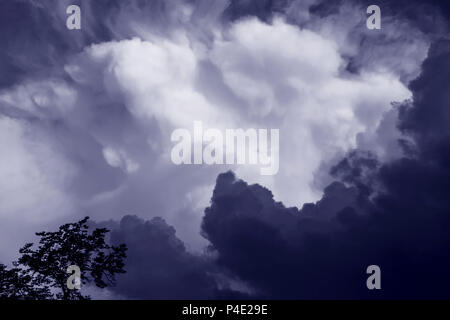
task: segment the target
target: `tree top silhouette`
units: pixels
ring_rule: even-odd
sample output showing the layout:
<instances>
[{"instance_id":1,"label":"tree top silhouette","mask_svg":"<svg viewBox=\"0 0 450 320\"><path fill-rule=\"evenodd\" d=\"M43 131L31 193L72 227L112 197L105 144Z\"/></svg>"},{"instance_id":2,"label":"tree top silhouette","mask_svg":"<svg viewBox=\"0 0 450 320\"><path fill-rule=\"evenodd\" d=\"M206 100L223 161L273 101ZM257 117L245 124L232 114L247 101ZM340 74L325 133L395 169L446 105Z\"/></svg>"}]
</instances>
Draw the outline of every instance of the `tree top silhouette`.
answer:
<instances>
[{"instance_id":1,"label":"tree top silhouette","mask_svg":"<svg viewBox=\"0 0 450 320\"><path fill-rule=\"evenodd\" d=\"M0 298L15 299L62 299L66 300L89 299L89 295L82 295L81 291L68 285L70 275L67 271L69 266L76 266L80 269L79 279L82 286L88 283L94 283L97 287L102 288L116 284L115 274L125 273L124 264L127 248L125 244L117 246L111 246L105 241L105 237L109 230L105 228L98 228L90 232L88 222L89 216L77 222L65 224L59 227L58 231L52 232L40 232L35 234L41 238L36 249L33 243L28 243L19 250L21 256L14 264L15 268L8 270L5 266L0 264Z\"/></svg>"}]
</instances>

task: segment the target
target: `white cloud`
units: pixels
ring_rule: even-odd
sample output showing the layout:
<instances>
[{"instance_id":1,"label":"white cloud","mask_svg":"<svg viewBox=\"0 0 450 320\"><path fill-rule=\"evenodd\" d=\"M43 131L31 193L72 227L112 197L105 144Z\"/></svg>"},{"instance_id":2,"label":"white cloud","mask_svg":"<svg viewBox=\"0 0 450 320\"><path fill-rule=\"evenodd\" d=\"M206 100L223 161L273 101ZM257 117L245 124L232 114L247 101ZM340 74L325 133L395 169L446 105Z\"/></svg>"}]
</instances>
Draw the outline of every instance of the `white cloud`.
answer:
<instances>
[{"instance_id":1,"label":"white cloud","mask_svg":"<svg viewBox=\"0 0 450 320\"><path fill-rule=\"evenodd\" d=\"M103 149L103 155L106 161L110 166L118 168L122 168L124 170L128 173L133 173L139 170L139 165L127 156L126 152L122 150L116 150L110 147L106 147L104 148Z\"/></svg>"},{"instance_id":2,"label":"white cloud","mask_svg":"<svg viewBox=\"0 0 450 320\"><path fill-rule=\"evenodd\" d=\"M18 248L24 244L25 239L30 239L42 226L65 217L72 213L73 207L71 196L66 193L67 182L75 175L74 168L47 144L43 136L22 122L8 118L0 118L0 144L1 148L0 167L0 217L2 221L0 225L0 241L2 245L0 260L9 261L18 252Z\"/></svg>"},{"instance_id":3,"label":"white cloud","mask_svg":"<svg viewBox=\"0 0 450 320\"><path fill-rule=\"evenodd\" d=\"M358 74L346 73L341 41L336 41L320 28L301 29L279 18L269 25L254 18L230 23L229 28L211 34L212 38L208 43L194 32L173 30L172 37L160 38L140 25L142 37L93 45L71 60L65 69L75 82L68 85L63 81L31 82L21 87L0 94L0 103L17 107L43 119L56 118L69 125L76 143L69 145L60 144L56 150L46 135L40 135L38 139L24 133L27 129L25 123L14 120L0 120L1 144L7 156L2 156L0 172L1 187L0 215L13 218L16 214L26 220L45 217L51 218L76 206L81 212L94 213L96 219L118 218L126 214L137 214L145 217L164 216L188 243L203 244L198 235L203 207L207 205L217 174L231 168L226 166L174 166L170 160L170 133L176 128L191 128L194 120L201 120L206 128L280 128L280 170L277 176L261 177L258 168L251 166L232 166L239 176L251 183L258 182L270 188L277 199L289 205L301 206L303 202L316 200L322 192L313 187L315 171L324 163L355 146L362 132L372 145L382 140L370 137L377 134L377 127L391 102L408 98L410 93L399 79L401 73L383 68L369 68ZM98 152L99 157L88 158L93 167L89 173L78 172L64 155L78 156L77 152ZM83 175L97 175L78 182L78 189L87 189L95 182L102 184L80 202L76 196L67 193L68 181ZM105 167L122 172L126 177L117 185L107 180L110 171L98 172Z\"/></svg>"},{"instance_id":4,"label":"white cloud","mask_svg":"<svg viewBox=\"0 0 450 320\"><path fill-rule=\"evenodd\" d=\"M184 175L175 177L169 173L173 167L168 155L172 146L169 139L172 130L179 127L191 128L194 120L201 120L205 127L226 128L280 128L280 173L273 177L261 177L253 166L231 167L243 178L250 182L258 182L273 190L276 198L290 205L298 205L319 198L321 192L313 187L314 175L322 163L356 146L358 134L373 135L383 115L389 109L391 101L401 101L411 95L396 75L386 71L367 71L357 75L346 73L338 44L317 32L301 29L279 18L269 25L254 18L237 21L229 29L217 34L209 49L193 50L198 47L196 37L188 37L182 32L171 38L161 39L152 35L148 40L135 39L93 45L66 70L82 85L94 86L100 81L107 96L115 97L120 93L129 111L140 121L149 126L157 125L162 143L152 142L152 152L160 153L152 167L146 166L145 170L161 179L171 179L167 184L177 184L171 197L166 190L163 200L181 194L188 195L190 190L203 188L211 183L219 172L225 171L229 167L199 168L188 166L177 169L186 171ZM211 99L214 93L208 92L198 85L201 65L205 60L211 62L223 77L223 87L227 87L234 98L225 95ZM111 166L122 166L123 158L117 153L105 152L105 157ZM240 109L230 109L230 100L242 102ZM173 213L183 207L179 204L173 203L171 208L165 208ZM188 181L199 174L203 177L196 184ZM89 70L94 67L96 76L91 76Z\"/></svg>"},{"instance_id":5,"label":"white cloud","mask_svg":"<svg viewBox=\"0 0 450 320\"><path fill-rule=\"evenodd\" d=\"M319 195L311 186L315 173L322 161L328 161L338 152L343 152L355 146L358 133L375 131L382 116L390 107L390 101L400 101L410 96L409 92L396 76L388 72L365 72L360 75L346 74L342 69L344 60L339 56L338 45L331 40L316 33L287 24L281 19L276 19L272 25L266 24L254 18L236 23L223 39L218 39L211 55L213 61L221 71L228 86L238 97L246 101L248 109L246 115L248 122L261 127L272 126L280 129L280 144L281 154L279 175L272 178L255 177L253 171L243 168L237 171L248 181L257 181L269 186L277 198L290 205L298 205L303 202L315 200Z\"/></svg>"}]
</instances>

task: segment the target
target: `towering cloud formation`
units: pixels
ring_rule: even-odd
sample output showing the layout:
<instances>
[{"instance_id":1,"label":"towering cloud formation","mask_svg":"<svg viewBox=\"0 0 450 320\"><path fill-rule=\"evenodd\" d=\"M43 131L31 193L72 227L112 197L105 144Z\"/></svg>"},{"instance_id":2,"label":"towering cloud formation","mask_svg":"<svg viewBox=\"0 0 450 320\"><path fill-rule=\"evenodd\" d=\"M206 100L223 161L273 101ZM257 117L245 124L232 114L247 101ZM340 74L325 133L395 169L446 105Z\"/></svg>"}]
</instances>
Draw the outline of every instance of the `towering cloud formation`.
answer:
<instances>
[{"instance_id":1,"label":"towering cloud formation","mask_svg":"<svg viewBox=\"0 0 450 320\"><path fill-rule=\"evenodd\" d=\"M127 273L119 278L118 287L114 289L127 298L142 299L200 299L213 298L217 286L209 273L215 271L207 259L193 255L187 252L183 243L176 237L174 228L169 226L160 218L155 218L149 221L144 221L134 216L125 216L114 230L111 236L112 243L127 243L129 249L127 253Z\"/></svg>"},{"instance_id":2,"label":"towering cloud formation","mask_svg":"<svg viewBox=\"0 0 450 320\"><path fill-rule=\"evenodd\" d=\"M447 288L450 282L447 271L450 266L448 226L450 221L448 192L449 188L449 149L450 139L444 124L449 122L448 104L449 98L446 82L450 77L450 42L442 41L432 46L419 78L411 83L413 101L400 106L400 127L411 139L405 145L408 155L392 162L380 164L371 156L357 151L339 163L332 171L343 182L335 182L325 189L324 197L315 204L304 205L300 211L275 202L271 193L258 185L249 185L235 178L232 173L222 174L218 178L211 205L205 212L203 232L211 242L211 249L218 251L217 262L235 273L259 292L273 298L441 298L449 296ZM370 293L365 287L365 269L372 264L380 265L383 276L383 291Z\"/></svg>"},{"instance_id":3,"label":"towering cloud formation","mask_svg":"<svg viewBox=\"0 0 450 320\"><path fill-rule=\"evenodd\" d=\"M4 76L0 81L0 228L0 259L9 261L26 239L22 236L87 214L98 220L119 219L126 213L141 215L143 220L130 216L114 227L116 237L132 242L130 269L116 292L133 297L158 297L147 287L163 285L156 275L143 275L152 262L140 257L145 252L166 252L157 270L165 268L183 287L164 292L164 297L209 297L240 293L271 297L365 297L367 293L360 286L366 263L386 264L385 279L399 279L383 292L389 297L400 296L408 285L407 276L415 275L420 267L430 271L426 258L445 259L434 246L445 245L445 209L448 115L446 110L448 74L447 43L433 45L421 70L431 42L448 32L448 10L416 1L382 2L383 28L375 32L365 29L366 1L274 0L227 1L223 0L75 1L82 8L82 30L72 31L65 29L66 7L74 1L11 0L0 3L0 70ZM170 133L178 127L189 128L198 120L210 128L274 128L280 130L280 170L276 176L262 177L257 166L175 166L170 159ZM153 233L155 241L140 250L138 238L145 238ZM199 290L189 294L190 277L200 280ZM410 294L419 296L419 288L435 288L421 281ZM209 244L212 256L193 255L192 251L201 252ZM138 286L137 276L145 278L149 286ZM220 174L231 169L247 183L236 179L232 173ZM411 259L416 251L427 253ZM443 276L438 269L432 276Z\"/></svg>"},{"instance_id":4,"label":"towering cloud formation","mask_svg":"<svg viewBox=\"0 0 450 320\"><path fill-rule=\"evenodd\" d=\"M448 228L450 224L448 191L450 187L448 147L450 143L450 136L445 125L450 120L447 105L449 100L447 86L443 85L450 77L450 42L441 40L432 46L420 76L410 84L414 99L398 106L400 117L398 125L408 139L403 140L404 156L391 162L380 164L372 154L359 150L353 151L331 170L337 181L325 188L323 199L313 204L305 204L301 210L285 207L282 203L274 201L272 193L261 185L249 185L230 172L219 175L209 207L205 211L201 232L210 242L210 255L198 265L202 258L189 258L182 245L174 236L174 231L158 219L144 223L133 217L125 217L112 237L117 241L125 241L131 245L131 267L127 276L133 279L152 279L153 272L141 273L166 263L170 265L163 273L175 278L179 273L176 261L192 260L188 269L182 268L181 274L188 274L200 266L197 274L209 284L199 295L204 297L233 296L238 292L219 293L217 286L221 273L241 283L241 287L250 297L289 298L447 298L450 281L447 272L450 265ZM382 291L368 291L365 285L366 267L373 264L380 265L382 272ZM172 292L181 292L181 297L191 297L183 290L185 282L179 287L171 288ZM154 230L166 230L157 241L148 241L156 234ZM125 295L129 281L115 289ZM140 297L159 295L147 288ZM154 262L151 253L158 251L160 256L158 263ZM191 288L204 288L195 284ZM134 250L144 250L136 255ZM132 288L143 288L136 284Z\"/></svg>"}]
</instances>

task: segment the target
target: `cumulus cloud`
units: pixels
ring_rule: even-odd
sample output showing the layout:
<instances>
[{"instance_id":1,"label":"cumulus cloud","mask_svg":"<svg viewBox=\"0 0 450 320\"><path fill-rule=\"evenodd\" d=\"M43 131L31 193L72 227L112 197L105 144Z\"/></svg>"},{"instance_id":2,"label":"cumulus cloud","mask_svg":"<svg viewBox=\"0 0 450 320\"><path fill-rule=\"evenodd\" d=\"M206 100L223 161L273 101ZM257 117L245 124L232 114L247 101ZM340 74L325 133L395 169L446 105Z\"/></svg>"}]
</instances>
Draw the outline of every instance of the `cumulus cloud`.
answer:
<instances>
[{"instance_id":1,"label":"cumulus cloud","mask_svg":"<svg viewBox=\"0 0 450 320\"><path fill-rule=\"evenodd\" d=\"M36 217L43 224L55 224L66 216L90 215L97 220L118 219L129 212L149 219L160 215L177 230L177 240L168 226L157 220L133 222L159 232L190 250L201 251L208 243L199 233L203 208L209 206L209 197L214 188L214 196L205 218L203 232L218 252L223 265L263 294L278 296L285 288L270 279L260 280L270 268L252 277L239 259L245 259L245 251L232 262L228 234L214 228L222 223L240 224L240 213L227 222L216 217L238 198L237 210L251 216L235 232L236 237L265 243L262 234L272 230L279 237L271 244L284 253L297 254L297 245L285 247L286 241L295 241L299 211L283 206L299 206L303 203L320 201L301 210L307 216L324 211L324 219L312 219L311 228L334 230L339 223L329 223L331 208L338 208L346 222L359 221L350 209L367 210L367 190L383 190L383 184L371 174L385 162L401 158L402 151L396 142L399 138L411 152L439 153L441 148L423 132L416 134L420 119L428 119L429 115L408 107L409 103L390 104L412 98L415 104L421 104L421 92L427 81L416 80L410 87L407 82L419 75L420 65L434 36L445 34L447 20L441 15L431 24L434 8L417 22L401 13L400 6L386 7L382 32L370 33L365 27L364 1L340 1L332 5L319 1L181 1L78 1L83 13L82 32L70 32L64 28L68 1L15 1L2 2L0 12L1 58L0 68L6 76L0 82L0 138L2 151L0 175L0 213L6 229L11 230L26 221L29 227ZM170 161L171 133L176 128L191 128L195 120L201 120L206 128L280 128L280 170L276 176L262 177L255 166L176 166ZM381 161L373 168L365 169L355 180L353 167L368 149ZM177 256L203 265L202 258L190 256L181 245L167 249ZM232 168L248 185L227 175L219 177L215 189L213 183L219 173ZM262 236L248 239L241 235L253 223ZM360 151L335 167L337 160L355 147ZM12 236L8 255L24 241ZM333 167L335 176L343 181L324 189L332 180L329 170ZM205 285L204 295L210 290L210 277L200 273ZM311 246L329 241L313 235ZM291 275L300 262L294 261L285 275ZM132 223L133 218L126 218L118 229ZM234 194L235 187L245 193L242 199ZM374 185L367 186L367 178L374 179ZM412 14L420 12L407 5ZM5 12L18 19L5 18ZM427 131L431 138L439 133ZM280 267L290 260L281 260ZM264 218L257 217L262 209ZM396 123L402 119L399 131ZM264 255L254 261L263 261Z\"/></svg>"},{"instance_id":2,"label":"cumulus cloud","mask_svg":"<svg viewBox=\"0 0 450 320\"><path fill-rule=\"evenodd\" d=\"M172 37L161 38L147 33L147 38L110 42L92 46L65 68L77 85L95 88L101 82L100 90L108 97L121 101L134 118L148 126L156 125L160 135L149 137L154 151L161 154L160 162L166 161L170 168L170 144L167 139L175 128L191 128L194 121L201 120L205 127L220 128L279 128L282 135L282 143L290 148L281 146L280 174L272 178L261 178L252 167L237 168L238 172L247 179L270 186L279 198L292 204L317 198L320 191L311 187L315 173L321 162L327 161L338 152L343 152L356 145L356 136L361 133L372 134L385 112L390 109L390 101L408 99L409 93L396 75L389 72L366 72L360 75L347 74L336 43L320 34L291 25L280 18L268 23L252 18L237 21L215 37L210 49L198 45L201 39L186 35L185 31L174 32ZM217 82L214 89L209 82L211 77ZM221 170L212 170L209 180ZM296 165L301 157L302 170ZM91 70L97 70L93 75Z\"/></svg>"},{"instance_id":3,"label":"cumulus cloud","mask_svg":"<svg viewBox=\"0 0 450 320\"><path fill-rule=\"evenodd\" d=\"M145 221L135 216L124 216L119 223L111 222L103 223L113 230L111 236L111 243L126 243L128 247L126 263L127 267L127 273L117 277L117 286L110 288L112 292L122 297L134 299L210 299L243 295L230 289L224 281L216 277L219 269L211 263L211 259L206 256L195 255L188 252L183 242L176 236L174 227L169 226L162 218L155 218Z\"/></svg>"},{"instance_id":4,"label":"cumulus cloud","mask_svg":"<svg viewBox=\"0 0 450 320\"><path fill-rule=\"evenodd\" d=\"M381 165L373 155L357 150L333 167L332 173L341 182L335 182L325 189L323 198L315 204L305 204L302 209L288 208L274 201L272 193L259 185L249 185L229 172L218 177L211 204L206 210L202 228L204 234L211 243L211 250L218 252L217 263L231 270L259 292L273 298L427 298L448 297L448 249L449 241L447 229L448 223L448 146L449 140L445 130L438 129L448 116L447 108L448 90L441 84L449 75L449 44L447 40L432 46L420 77L410 84L414 99L401 107L399 127L412 138L413 145L407 144L407 156ZM383 291L371 292L364 287L365 268L373 264L380 265L383 276Z\"/></svg>"},{"instance_id":5,"label":"cumulus cloud","mask_svg":"<svg viewBox=\"0 0 450 320\"><path fill-rule=\"evenodd\" d=\"M363 72L357 76L344 72L344 60L340 54L338 44L331 39L306 29L300 29L278 18L271 24L266 24L253 18L237 22L217 43L212 52L212 60L223 74L224 82L237 97L243 101L244 107L239 110L241 117L258 126L267 126L280 128L281 136L280 174L271 181L255 178L239 168L236 171L247 180L256 181L268 186L275 192L277 198L293 205L299 202L317 199L317 190L311 187L315 172L321 163L329 161L336 153L343 152L355 146L358 134L373 135L385 112L389 110L391 101L402 100L409 97L409 92L394 74L387 72Z\"/></svg>"},{"instance_id":6,"label":"cumulus cloud","mask_svg":"<svg viewBox=\"0 0 450 320\"><path fill-rule=\"evenodd\" d=\"M222 272L229 283L232 277L246 290L241 297L289 298L440 298L448 296L448 238L446 230L448 219L446 212L449 205L446 194L448 177L448 136L441 124L445 123L447 92L442 80L447 78L450 58L449 43L439 41L431 49L420 77L410 84L414 100L399 106L400 128L413 144L405 145L405 156L387 163L380 163L373 154L357 149L335 165L331 173L337 180L324 189L324 197L315 203L304 204L302 208L288 207L274 200L272 192L257 184L249 185L230 172L218 175L210 206L206 209L202 225L202 234L210 243L208 256L193 256L187 253L183 244L176 238L174 229L158 218L146 223L135 217L124 217L119 227L114 224L113 241L129 243L131 250L130 278L140 278L143 283L158 281L165 276L152 277L153 272L139 273L155 268L169 260L198 259L206 269L200 268L201 279L208 274L208 290L202 292L203 285L192 293L208 298L213 291ZM373 264L381 265L383 291L368 291L365 287L366 267ZM160 259L142 268L141 260L157 251ZM164 289L158 294L149 289L142 292L147 297L168 297ZM176 277L178 264L173 261L164 273ZM169 280L170 294L183 293L184 281L172 288ZM430 108L435 111L423 121L424 112ZM130 288L140 291L142 286L136 283ZM116 290L121 293L127 292L120 285ZM433 82L439 68L441 76ZM157 235L159 240L147 241ZM199 264L188 263L193 269ZM227 293L238 294L239 290ZM142 293L131 293L135 297ZM141 262L134 264L134 258Z\"/></svg>"}]
</instances>

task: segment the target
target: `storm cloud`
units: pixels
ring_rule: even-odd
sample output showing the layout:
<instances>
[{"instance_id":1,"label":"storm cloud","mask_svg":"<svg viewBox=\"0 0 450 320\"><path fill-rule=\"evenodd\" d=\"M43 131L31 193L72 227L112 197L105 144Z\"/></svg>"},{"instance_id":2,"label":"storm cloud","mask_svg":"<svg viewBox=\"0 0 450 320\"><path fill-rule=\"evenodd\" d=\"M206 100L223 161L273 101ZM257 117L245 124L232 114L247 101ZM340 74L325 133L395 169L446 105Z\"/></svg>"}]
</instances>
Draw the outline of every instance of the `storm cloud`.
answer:
<instances>
[{"instance_id":1,"label":"storm cloud","mask_svg":"<svg viewBox=\"0 0 450 320\"><path fill-rule=\"evenodd\" d=\"M420 76L410 84L414 99L400 106L399 126L410 139L405 149L405 157L381 165L372 155L356 150L336 165L332 172L338 180L325 189L323 198L314 204L305 204L302 209L288 208L274 201L271 192L258 185L250 185L238 179L231 173L222 174L218 178L211 205L206 209L202 230L211 244L211 249L218 252L217 263L230 269L255 288L273 298L448 298L449 279L447 272L450 263L448 230L449 222L449 163L448 148L450 141L444 122L448 124L448 88L444 85L450 74L450 42L440 41L432 46ZM371 292L365 288L366 267L373 264L382 268L383 286L381 292Z\"/></svg>"},{"instance_id":2,"label":"storm cloud","mask_svg":"<svg viewBox=\"0 0 450 320\"><path fill-rule=\"evenodd\" d=\"M0 261L12 261L24 242L32 240L33 232L88 215L97 221L110 221L111 241L129 243L128 270L112 293L125 298L206 298L231 297L313 298L444 297L447 240L448 142L448 42L439 40L449 33L449 10L441 1L382 1L382 30L368 30L365 26L367 1L273 0L234 1L217 0L54 1L14 0L0 3L0 149ZM263 177L256 166L175 166L170 159L170 133L177 128L190 128L198 119L211 128L275 128L280 130L280 170L276 176ZM365 265L380 264L386 285L381 295L365 289ZM78 4L82 11L82 30L66 30L67 5Z\"/></svg>"},{"instance_id":3,"label":"storm cloud","mask_svg":"<svg viewBox=\"0 0 450 320\"><path fill-rule=\"evenodd\" d=\"M448 89L441 84L450 76L450 42L438 41L431 48L422 68L422 74L409 85L413 93L413 99L397 106L400 117L397 125L409 140L397 141L403 149L403 157L383 164L370 152L356 149L352 151L332 168L331 173L336 180L325 188L323 198L316 202L304 204L301 209L285 206L275 200L271 191L257 184L250 185L239 179L231 172L220 174L217 179L210 205L205 211L202 226L202 235L211 243L203 255L193 256L187 253L181 241L176 238L174 229L168 226L160 219L144 222L135 217L124 217L119 226L112 226L114 242L127 242L131 248L128 279L115 289L122 294L129 294L128 284L134 290L150 284L141 297L224 297L233 297L240 293L242 297L286 299L363 299L446 298L448 294L450 258L446 249L450 244L448 207L449 173L448 146L450 139L444 124L448 122ZM374 264L380 266L382 271L382 291L368 291L365 285L366 267ZM159 282L166 277L173 279L192 272L198 276L188 276L196 281L185 288L186 281L164 281L170 294L159 287ZM232 280L240 285L220 292L219 288ZM164 276L154 276L153 268L164 271Z\"/></svg>"}]
</instances>

